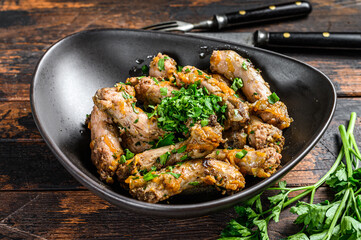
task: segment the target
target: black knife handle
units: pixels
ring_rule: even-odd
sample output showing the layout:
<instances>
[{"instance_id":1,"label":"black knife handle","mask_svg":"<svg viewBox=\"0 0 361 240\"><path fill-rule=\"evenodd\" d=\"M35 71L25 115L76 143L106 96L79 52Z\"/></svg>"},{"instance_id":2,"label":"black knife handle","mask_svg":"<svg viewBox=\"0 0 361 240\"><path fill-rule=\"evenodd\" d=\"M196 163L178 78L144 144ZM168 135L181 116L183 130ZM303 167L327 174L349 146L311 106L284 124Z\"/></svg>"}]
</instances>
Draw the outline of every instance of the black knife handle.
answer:
<instances>
[{"instance_id":1,"label":"black knife handle","mask_svg":"<svg viewBox=\"0 0 361 240\"><path fill-rule=\"evenodd\" d=\"M361 49L361 33L351 33L315 32L270 32L256 31L254 38L255 45L261 47L291 47L314 48L326 48L349 49Z\"/></svg>"},{"instance_id":2,"label":"black knife handle","mask_svg":"<svg viewBox=\"0 0 361 240\"><path fill-rule=\"evenodd\" d=\"M282 4L278 5L272 5L265 7L255 9L243 10L238 11L221 15L215 15L213 20L217 22L218 29L219 29L236 25L258 22L287 18L302 16L304 16L310 13L312 9L311 5L306 1L294 1L296 2Z\"/></svg>"}]
</instances>

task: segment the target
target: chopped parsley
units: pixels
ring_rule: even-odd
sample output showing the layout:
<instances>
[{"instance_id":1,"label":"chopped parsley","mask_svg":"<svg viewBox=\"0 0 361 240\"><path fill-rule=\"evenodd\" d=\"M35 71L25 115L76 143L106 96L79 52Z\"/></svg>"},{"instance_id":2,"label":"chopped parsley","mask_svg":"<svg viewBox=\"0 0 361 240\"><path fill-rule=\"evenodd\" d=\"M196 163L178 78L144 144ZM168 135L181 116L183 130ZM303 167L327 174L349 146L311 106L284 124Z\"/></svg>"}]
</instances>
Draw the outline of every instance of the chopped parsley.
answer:
<instances>
[{"instance_id":1,"label":"chopped parsley","mask_svg":"<svg viewBox=\"0 0 361 240\"><path fill-rule=\"evenodd\" d=\"M197 69L198 75L204 75L201 73L203 72Z\"/></svg>"},{"instance_id":2,"label":"chopped parsley","mask_svg":"<svg viewBox=\"0 0 361 240\"><path fill-rule=\"evenodd\" d=\"M177 153L181 153L185 152L185 151L187 147L187 145L185 145L183 146L177 150L176 151Z\"/></svg>"},{"instance_id":3,"label":"chopped parsley","mask_svg":"<svg viewBox=\"0 0 361 240\"><path fill-rule=\"evenodd\" d=\"M246 72L248 70L248 66L246 62L244 62L242 63L242 67Z\"/></svg>"},{"instance_id":4,"label":"chopped parsley","mask_svg":"<svg viewBox=\"0 0 361 240\"><path fill-rule=\"evenodd\" d=\"M135 108L137 107L135 105L137 104L134 102L130 105L132 105L133 110L137 115L139 112L139 110Z\"/></svg>"},{"instance_id":5,"label":"chopped parsley","mask_svg":"<svg viewBox=\"0 0 361 240\"><path fill-rule=\"evenodd\" d=\"M198 181L192 181L194 182L189 182L189 185L196 186L200 184Z\"/></svg>"},{"instance_id":6,"label":"chopped parsley","mask_svg":"<svg viewBox=\"0 0 361 240\"><path fill-rule=\"evenodd\" d=\"M243 82L241 78L235 78L234 77L233 82L231 86L231 90L232 88L235 92L236 91L239 89L243 87Z\"/></svg>"},{"instance_id":7,"label":"chopped parsley","mask_svg":"<svg viewBox=\"0 0 361 240\"><path fill-rule=\"evenodd\" d=\"M188 155L187 154L183 155L180 159L182 161L186 160L188 157Z\"/></svg>"},{"instance_id":8,"label":"chopped parsley","mask_svg":"<svg viewBox=\"0 0 361 240\"><path fill-rule=\"evenodd\" d=\"M165 70L164 63L164 58L160 58L157 65L158 65L158 68L160 71Z\"/></svg>"},{"instance_id":9,"label":"chopped parsley","mask_svg":"<svg viewBox=\"0 0 361 240\"><path fill-rule=\"evenodd\" d=\"M143 176L143 178L145 181L149 181L159 176L160 175L153 174L151 171L147 173Z\"/></svg>"},{"instance_id":10,"label":"chopped parsley","mask_svg":"<svg viewBox=\"0 0 361 240\"><path fill-rule=\"evenodd\" d=\"M250 134L254 134L254 131L252 130L251 129Z\"/></svg>"},{"instance_id":11,"label":"chopped parsley","mask_svg":"<svg viewBox=\"0 0 361 240\"><path fill-rule=\"evenodd\" d=\"M129 149L125 149L125 156L127 160L128 160L134 157L135 154L130 151Z\"/></svg>"},{"instance_id":12,"label":"chopped parsley","mask_svg":"<svg viewBox=\"0 0 361 240\"><path fill-rule=\"evenodd\" d=\"M216 152L216 155L219 155L220 151L218 149Z\"/></svg>"},{"instance_id":13,"label":"chopped parsley","mask_svg":"<svg viewBox=\"0 0 361 240\"><path fill-rule=\"evenodd\" d=\"M139 121L139 118L138 118L133 122L136 123Z\"/></svg>"},{"instance_id":14,"label":"chopped parsley","mask_svg":"<svg viewBox=\"0 0 361 240\"><path fill-rule=\"evenodd\" d=\"M183 66L178 65L177 67L177 71L180 72L183 70Z\"/></svg>"},{"instance_id":15,"label":"chopped parsley","mask_svg":"<svg viewBox=\"0 0 361 240\"><path fill-rule=\"evenodd\" d=\"M152 79L158 86L159 82L155 77L152 77Z\"/></svg>"},{"instance_id":16,"label":"chopped parsley","mask_svg":"<svg viewBox=\"0 0 361 240\"><path fill-rule=\"evenodd\" d=\"M182 175L180 174L179 174L171 172L166 172L169 174L173 176L177 179Z\"/></svg>"},{"instance_id":17,"label":"chopped parsley","mask_svg":"<svg viewBox=\"0 0 361 240\"><path fill-rule=\"evenodd\" d=\"M205 78L210 79L212 77L205 75Z\"/></svg>"},{"instance_id":18,"label":"chopped parsley","mask_svg":"<svg viewBox=\"0 0 361 240\"><path fill-rule=\"evenodd\" d=\"M126 156L124 155L122 155L118 161L118 163L122 164L126 162Z\"/></svg>"},{"instance_id":19,"label":"chopped parsley","mask_svg":"<svg viewBox=\"0 0 361 240\"><path fill-rule=\"evenodd\" d=\"M253 95L258 95L258 93L256 92L254 92Z\"/></svg>"},{"instance_id":20,"label":"chopped parsley","mask_svg":"<svg viewBox=\"0 0 361 240\"><path fill-rule=\"evenodd\" d=\"M171 152L166 152L166 153L162 155L159 157L160 163L161 165L165 165L168 159L169 159L170 153Z\"/></svg>"},{"instance_id":21,"label":"chopped parsley","mask_svg":"<svg viewBox=\"0 0 361 240\"><path fill-rule=\"evenodd\" d=\"M237 152L235 156L240 159L241 159L247 155L245 154L249 153L245 150L243 149L239 152Z\"/></svg>"},{"instance_id":22,"label":"chopped parsley","mask_svg":"<svg viewBox=\"0 0 361 240\"><path fill-rule=\"evenodd\" d=\"M168 92L168 89L166 87L162 87L161 89L160 87L160 93L162 96L166 96Z\"/></svg>"},{"instance_id":23,"label":"chopped parsley","mask_svg":"<svg viewBox=\"0 0 361 240\"><path fill-rule=\"evenodd\" d=\"M195 123L200 120L208 119L210 115L217 115L218 119L221 123L225 117L226 105L221 106L220 103L222 100L221 96L210 95L202 88L198 88L200 82L192 84L186 89L182 88L178 91L172 91L172 97L164 97L156 109L156 114L158 118L158 126L166 131L169 131L183 134L188 132L189 130L185 123L190 119Z\"/></svg>"},{"instance_id":24,"label":"chopped parsley","mask_svg":"<svg viewBox=\"0 0 361 240\"><path fill-rule=\"evenodd\" d=\"M189 73L190 71L189 67L188 69L187 67L185 70L185 73Z\"/></svg>"},{"instance_id":25,"label":"chopped parsley","mask_svg":"<svg viewBox=\"0 0 361 240\"><path fill-rule=\"evenodd\" d=\"M158 142L154 144L153 148L157 148L170 145L174 144L174 140L175 136L173 133L171 133L164 135L165 136L159 138Z\"/></svg>"},{"instance_id":26,"label":"chopped parsley","mask_svg":"<svg viewBox=\"0 0 361 240\"><path fill-rule=\"evenodd\" d=\"M201 126L203 127L208 125L209 121L208 119L204 119L202 120L201 121Z\"/></svg>"},{"instance_id":27,"label":"chopped parsley","mask_svg":"<svg viewBox=\"0 0 361 240\"><path fill-rule=\"evenodd\" d=\"M134 97L126 92L123 92L122 95L124 98L124 99L128 100L126 99L131 99Z\"/></svg>"},{"instance_id":28,"label":"chopped parsley","mask_svg":"<svg viewBox=\"0 0 361 240\"><path fill-rule=\"evenodd\" d=\"M280 99L274 91L272 94L268 96L268 101L270 104L274 104L280 100Z\"/></svg>"},{"instance_id":29,"label":"chopped parsley","mask_svg":"<svg viewBox=\"0 0 361 240\"><path fill-rule=\"evenodd\" d=\"M142 73L145 75L149 75L149 67L147 65L143 65L142 68Z\"/></svg>"}]
</instances>

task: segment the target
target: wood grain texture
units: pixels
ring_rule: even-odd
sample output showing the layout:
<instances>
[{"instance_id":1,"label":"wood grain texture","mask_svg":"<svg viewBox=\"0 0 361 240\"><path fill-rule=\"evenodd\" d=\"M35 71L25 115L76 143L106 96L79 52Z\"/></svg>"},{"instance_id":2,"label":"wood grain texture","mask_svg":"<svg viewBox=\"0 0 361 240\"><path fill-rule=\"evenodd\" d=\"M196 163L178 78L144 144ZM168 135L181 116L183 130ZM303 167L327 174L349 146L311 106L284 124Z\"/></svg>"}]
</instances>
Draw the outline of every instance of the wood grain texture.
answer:
<instances>
[{"instance_id":1,"label":"wood grain texture","mask_svg":"<svg viewBox=\"0 0 361 240\"><path fill-rule=\"evenodd\" d=\"M2 235L9 236L15 236L20 238L24 235L30 238L35 236L40 238L51 239L88 239L92 238L111 239L182 239L216 239L229 220L235 217L233 209L206 216L184 220L180 219L172 219L138 215L118 208L97 197L88 191L80 191L72 192L66 191L46 192L33 193L25 192L7 192L0 194L0 210L2 214L0 220L0 229L8 230ZM296 218L287 210L282 213L280 222L276 224L272 222L269 229L270 235L277 239L287 236L298 231L299 227L288 224ZM322 201L331 197L326 188L319 188L317 201ZM14 199L21 203L10 210L6 209L11 206Z\"/></svg>"},{"instance_id":2,"label":"wood grain texture","mask_svg":"<svg viewBox=\"0 0 361 240\"><path fill-rule=\"evenodd\" d=\"M151 4L140 0L132 1L115 1L111 0L78 2L64 1L44 1L26 0L22 1L4 0L0 4L2 24L0 28L0 100L8 100L21 101L29 99L29 88L33 72L38 61L44 52L51 44L68 35L80 31L98 28L140 28L146 25L161 21L174 20L198 21L209 18L216 13L232 12L236 9L244 9L262 6L265 4L261 1L181 1L171 1L159 0ZM263 29L269 31L353 31L360 28L361 20L361 4L355 0L339 1L335 0L331 1L313 0L313 13L306 18L294 19L263 24L255 24L229 30L230 31L254 31L258 29ZM336 58L332 58L334 52L312 50L293 53L286 50L279 51L300 59L318 68L331 78L337 87L337 91L340 96L361 96L361 79L357 77L361 75L359 54L352 52L339 52ZM273 1L279 3L286 1Z\"/></svg>"},{"instance_id":3,"label":"wood grain texture","mask_svg":"<svg viewBox=\"0 0 361 240\"><path fill-rule=\"evenodd\" d=\"M161 21L180 20L195 22L210 18L213 14L231 12L265 5L265 1L253 0L193 0L180 1L155 0L151 2L139 0L127 1L103 0L74 1L66 0L0 0L0 239L87 239L91 238L114 239L216 239L226 224L236 213L231 209L204 217L183 220L159 218L138 215L118 208L97 197L82 186L61 166L42 139L32 118L29 100L29 89L36 64L47 49L58 40L70 34L80 31L99 28L138 28ZM292 186L301 186L314 183L327 171L334 161L340 145L337 128L339 124L346 124L351 111L355 111L361 116L361 62L360 51L348 51L276 49L277 51L305 62L319 69L329 77L335 85L339 99L334 118L325 134L315 147L284 179ZM310 0L314 10L307 18L303 18L244 26L240 29L236 28L226 31L254 31L258 29L269 31L358 31L361 24L361 0ZM271 239L280 239L297 232L299 228L291 223L296 217L285 210L278 225L272 222L269 228ZM327 187L321 187L315 198L317 202L332 198L333 194ZM361 121L358 117L355 134L359 143L361 139ZM272 4L287 2L274 0Z\"/></svg>"}]
</instances>

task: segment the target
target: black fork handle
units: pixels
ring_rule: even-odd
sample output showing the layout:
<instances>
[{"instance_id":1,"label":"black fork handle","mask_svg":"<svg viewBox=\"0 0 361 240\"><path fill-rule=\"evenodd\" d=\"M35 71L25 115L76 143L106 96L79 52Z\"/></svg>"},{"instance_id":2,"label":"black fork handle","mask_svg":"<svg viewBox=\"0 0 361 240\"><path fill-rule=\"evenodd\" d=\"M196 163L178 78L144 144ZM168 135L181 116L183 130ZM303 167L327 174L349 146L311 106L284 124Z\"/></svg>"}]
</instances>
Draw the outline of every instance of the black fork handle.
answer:
<instances>
[{"instance_id":1,"label":"black fork handle","mask_svg":"<svg viewBox=\"0 0 361 240\"><path fill-rule=\"evenodd\" d=\"M272 5L265 7L254 9L242 10L235 12L225 14L215 15L214 20L217 24L218 30L227 27L251 23L268 21L286 18L305 16L309 14L312 10L311 4L306 1L295 1L295 2L276 5Z\"/></svg>"},{"instance_id":2,"label":"black fork handle","mask_svg":"<svg viewBox=\"0 0 361 240\"><path fill-rule=\"evenodd\" d=\"M256 46L263 47L288 47L311 48L321 48L344 49L361 49L361 32L356 33L356 32L350 33L352 32L272 32L256 31L254 37L254 42Z\"/></svg>"}]
</instances>

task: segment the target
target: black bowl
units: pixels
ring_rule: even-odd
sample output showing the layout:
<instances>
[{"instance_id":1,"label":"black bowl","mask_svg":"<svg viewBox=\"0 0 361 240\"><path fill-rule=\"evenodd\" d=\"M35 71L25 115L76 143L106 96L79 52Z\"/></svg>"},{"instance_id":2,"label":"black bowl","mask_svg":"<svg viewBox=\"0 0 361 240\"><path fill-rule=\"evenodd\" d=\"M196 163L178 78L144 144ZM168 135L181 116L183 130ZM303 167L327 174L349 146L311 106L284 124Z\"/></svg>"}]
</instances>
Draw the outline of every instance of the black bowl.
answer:
<instances>
[{"instance_id":1,"label":"black bowl","mask_svg":"<svg viewBox=\"0 0 361 240\"><path fill-rule=\"evenodd\" d=\"M31 88L31 102L34 119L45 141L66 169L78 180L96 194L110 202L123 208L147 214L172 217L188 217L204 215L232 206L260 192L278 180L294 167L314 146L326 129L333 115L336 103L336 93L331 81L322 73L313 67L291 58L266 50L198 37L147 31L118 29L120 30L96 30L81 32L65 38L52 46L44 55L37 66ZM256 180L247 178L247 185L243 191L231 196L222 196L218 194L208 193L176 196L165 203L151 204L132 199L125 191L116 186L110 186L100 181L96 172L90 161L89 134L85 129L84 123L86 116L92 109L92 97L97 89L112 86L117 82L125 80L128 76L138 74L143 64L148 64L154 54L162 52L171 56L181 65L194 65L201 69L208 69L210 56L213 49L231 49L250 59L262 72L263 77L270 83L271 88L288 107L289 113L294 120L290 128L285 130L286 146L283 152L282 167L271 178Z\"/></svg>"}]
</instances>

